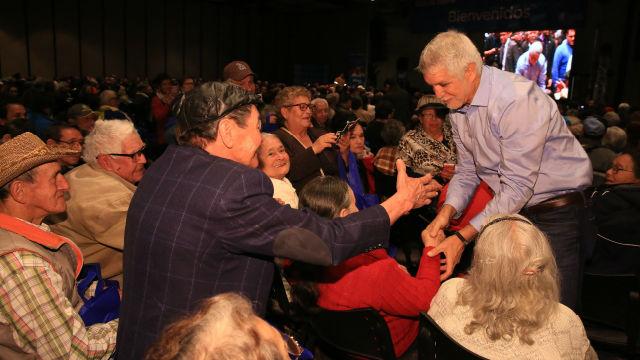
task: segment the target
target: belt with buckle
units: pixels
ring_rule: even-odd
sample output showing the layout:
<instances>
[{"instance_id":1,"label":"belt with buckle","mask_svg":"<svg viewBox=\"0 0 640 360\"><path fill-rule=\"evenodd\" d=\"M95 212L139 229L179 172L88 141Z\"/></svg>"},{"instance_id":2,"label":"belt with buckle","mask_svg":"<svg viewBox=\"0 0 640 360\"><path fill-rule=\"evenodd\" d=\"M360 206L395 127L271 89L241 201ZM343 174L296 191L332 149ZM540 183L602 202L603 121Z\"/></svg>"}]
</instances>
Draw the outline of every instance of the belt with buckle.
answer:
<instances>
[{"instance_id":1,"label":"belt with buckle","mask_svg":"<svg viewBox=\"0 0 640 360\"><path fill-rule=\"evenodd\" d=\"M522 213L534 214L541 213L571 205L581 204L582 206L584 203L584 197L582 192L576 191L548 199L540 203L522 209Z\"/></svg>"}]
</instances>

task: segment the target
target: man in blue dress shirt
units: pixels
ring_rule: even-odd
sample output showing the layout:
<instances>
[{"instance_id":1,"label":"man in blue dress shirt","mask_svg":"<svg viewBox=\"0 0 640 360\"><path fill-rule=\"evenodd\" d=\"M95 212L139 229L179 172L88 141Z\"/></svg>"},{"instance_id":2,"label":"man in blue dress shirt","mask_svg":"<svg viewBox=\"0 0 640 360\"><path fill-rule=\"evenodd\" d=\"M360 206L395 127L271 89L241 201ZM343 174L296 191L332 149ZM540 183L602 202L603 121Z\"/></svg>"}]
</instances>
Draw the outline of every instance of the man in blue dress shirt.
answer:
<instances>
[{"instance_id":1,"label":"man in blue dress shirt","mask_svg":"<svg viewBox=\"0 0 640 360\"><path fill-rule=\"evenodd\" d=\"M448 226L450 219L461 214L467 206L478 184L484 179L496 195L470 223L442 242L429 255L444 253L447 258L445 278L451 275L465 246L482 228L487 217L496 214L522 213L546 233L552 245L561 274L562 302L570 307L575 307L578 297L580 278L580 249L585 209L581 190L591 184L592 171L589 159L577 140L569 131L554 101L535 84L516 75L490 67L482 66L481 57L473 43L462 33L450 31L438 35L425 47L421 55L419 67L426 82L433 87L436 96L452 110L451 119L454 140L458 149L458 161L455 174L450 182L444 205L428 229L430 236L438 236Z\"/></svg>"},{"instance_id":2,"label":"man in blue dress shirt","mask_svg":"<svg viewBox=\"0 0 640 360\"><path fill-rule=\"evenodd\" d=\"M546 89L547 60L543 54L541 54L543 49L541 42L535 41L530 45L529 50L520 56L517 62L515 73L535 82L542 90Z\"/></svg>"}]
</instances>

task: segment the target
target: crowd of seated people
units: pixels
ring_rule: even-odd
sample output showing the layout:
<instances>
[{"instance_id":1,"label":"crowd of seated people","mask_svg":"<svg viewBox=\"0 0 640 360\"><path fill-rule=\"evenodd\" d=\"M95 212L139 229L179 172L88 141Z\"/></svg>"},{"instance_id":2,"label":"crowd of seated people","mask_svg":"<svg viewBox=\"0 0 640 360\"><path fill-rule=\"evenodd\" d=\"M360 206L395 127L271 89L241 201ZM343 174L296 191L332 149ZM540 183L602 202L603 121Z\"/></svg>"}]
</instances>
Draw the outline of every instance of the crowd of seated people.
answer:
<instances>
[{"instance_id":1,"label":"crowd of seated people","mask_svg":"<svg viewBox=\"0 0 640 360\"><path fill-rule=\"evenodd\" d=\"M21 327L12 331L26 332L25 338L16 338L6 347L17 354L50 351L51 355L92 352L97 359L114 351L116 321L85 327L77 314L80 303L74 290L78 258L101 264L103 277L123 282L123 253L127 211L147 167L162 154L167 144L175 143L176 123L175 106L203 82L193 77L176 80L163 73L153 81L142 79L131 80L114 76L58 79L54 82L16 77L5 80L0 89L0 144L6 144L0 156L14 154L4 151L22 143L59 152L20 173L9 176L0 193L0 215L25 220L30 227L24 238L45 236L51 243L29 255L14 253L1 256L8 267L2 267L4 285L1 291L8 296L7 304L20 302L20 311L10 320L4 312L0 317L0 331L12 332L7 324L52 308L66 314L55 323L71 324L70 329L51 335ZM388 94L371 87L313 84L302 87L256 80L248 64L235 62L224 74L228 81L252 93L268 94L260 119L263 129L261 143L250 165L263 171L272 183L274 199L295 209L299 206L319 213L317 202L338 210L324 217L333 218L380 203L395 194L396 159L402 159L413 175L431 174L443 185L455 174L456 148L446 110L434 96L417 92L407 100L391 81ZM547 337L539 338L533 335L560 326L551 320L542 323L541 318L556 319L563 313L570 321L584 359L591 355L588 341L580 335L579 319L557 304L557 294L550 290L537 313L532 325L504 322L481 306L476 289L484 289L481 270L499 255L480 254L478 248L492 236L489 230L479 240L468 280L448 280L436 296L439 280L430 277L435 268L435 259L420 255L414 278L402 270L383 248L350 258L322 274L339 280L318 284L318 305L328 309L371 307L382 312L389 325L398 356L406 352L417 334L417 314L429 310L430 298L435 297L431 312L444 323L456 322L450 330L455 339L482 355L492 356L473 346L490 342L497 348L522 350L546 346ZM594 186L589 192L597 234L590 249L586 270L599 273L635 273L640 256L637 231L639 175L640 111L626 103L614 108L588 103L584 108L566 101L558 103L568 125L587 151L594 169ZM330 297L341 288L353 289L349 281L374 263L394 264L392 283L429 281L428 291L414 300L420 303L404 313L385 307L380 280L375 295L362 295L380 303L346 302L347 296ZM47 300L26 291L21 282L32 281L19 273L35 270L24 265L23 256L36 256L44 275L34 287L44 287L54 297ZM518 240L536 239L538 248L547 243L523 220L511 220L491 226L527 227L519 232ZM545 276L547 286L553 290L553 258L543 253L545 264L523 279ZM162 358L163 345L176 339L164 336L148 358ZM190 317L171 331L178 336L194 322ZM2 220L4 235L12 232L3 227L22 225ZM453 307L460 307L459 318L449 318ZM207 306L195 316L205 317L210 310ZM57 204L42 204L48 195ZM346 203L328 204L340 196ZM458 300L453 289L465 289ZM493 335L483 340L477 339L485 332ZM12 157L1 166L8 166L17 159ZM505 337L513 338L514 342L503 344ZM63 255L52 249L66 249ZM343 193L323 193L332 189ZM411 240L422 245L421 238ZM39 320L51 318L51 312Z\"/></svg>"}]
</instances>

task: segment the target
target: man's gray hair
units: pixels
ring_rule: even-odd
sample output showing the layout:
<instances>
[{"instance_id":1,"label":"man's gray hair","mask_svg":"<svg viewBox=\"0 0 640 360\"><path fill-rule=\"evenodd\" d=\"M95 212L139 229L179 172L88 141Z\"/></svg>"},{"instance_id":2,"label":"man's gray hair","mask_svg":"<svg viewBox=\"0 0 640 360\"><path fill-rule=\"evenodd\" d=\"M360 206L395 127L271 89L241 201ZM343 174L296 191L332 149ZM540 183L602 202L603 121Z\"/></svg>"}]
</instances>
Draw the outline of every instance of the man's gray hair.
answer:
<instances>
[{"instance_id":1,"label":"man's gray hair","mask_svg":"<svg viewBox=\"0 0 640 360\"><path fill-rule=\"evenodd\" d=\"M328 107L329 105L326 99L317 97L319 98L315 98L309 102L315 106L319 103L323 103L324 104Z\"/></svg>"},{"instance_id":2,"label":"man's gray hair","mask_svg":"<svg viewBox=\"0 0 640 360\"><path fill-rule=\"evenodd\" d=\"M617 126L613 126L607 128L606 132L602 139L602 145L609 148L615 152L618 153L624 150L627 142L627 135L625 131L621 128Z\"/></svg>"},{"instance_id":3,"label":"man's gray hair","mask_svg":"<svg viewBox=\"0 0 640 360\"><path fill-rule=\"evenodd\" d=\"M542 53L543 49L542 43L539 41L534 41L529 47L529 52L532 53L538 53L538 54Z\"/></svg>"},{"instance_id":4,"label":"man's gray hair","mask_svg":"<svg viewBox=\"0 0 640 360\"><path fill-rule=\"evenodd\" d=\"M99 154L122 153L122 141L128 136L132 134L137 134L135 127L131 121L124 119L122 120L99 120L95 122L94 128L85 139L85 143L83 149L82 157L85 162L91 164L96 164L96 159Z\"/></svg>"},{"instance_id":5,"label":"man's gray hair","mask_svg":"<svg viewBox=\"0 0 640 360\"><path fill-rule=\"evenodd\" d=\"M443 67L448 71L449 75L461 78L463 76L467 66L472 63L476 65L476 72L479 76L482 71L482 59L476 47L470 39L463 33L454 30L450 30L446 32L440 33L426 45L421 54L418 70L424 74L431 69L435 67Z\"/></svg>"}]
</instances>

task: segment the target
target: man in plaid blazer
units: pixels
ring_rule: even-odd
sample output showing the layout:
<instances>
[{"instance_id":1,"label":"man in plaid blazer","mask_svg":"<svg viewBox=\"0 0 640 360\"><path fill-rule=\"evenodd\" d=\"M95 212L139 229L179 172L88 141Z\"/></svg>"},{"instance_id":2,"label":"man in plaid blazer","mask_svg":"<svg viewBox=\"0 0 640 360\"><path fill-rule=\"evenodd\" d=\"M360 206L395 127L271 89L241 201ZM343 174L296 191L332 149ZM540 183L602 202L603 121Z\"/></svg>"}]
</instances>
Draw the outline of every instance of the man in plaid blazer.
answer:
<instances>
[{"instance_id":1,"label":"man in plaid blazer","mask_svg":"<svg viewBox=\"0 0 640 360\"><path fill-rule=\"evenodd\" d=\"M170 146L146 173L131 202L125 232L123 305L117 343L119 359L140 359L165 326L195 308L201 300L225 292L239 292L251 299L257 312L264 314L274 271L273 257L277 256L323 265L336 264L373 246L387 246L390 223L413 207L427 204L438 188L437 184L430 185L430 176L418 179L407 178L402 163L399 170L398 193L384 203L343 219L331 221L306 211L299 211L279 204L272 198L273 188L269 179L257 169L256 152L261 140L260 123L256 106L260 100L237 86L226 83L206 83L189 95L178 110L178 146Z\"/></svg>"}]
</instances>

